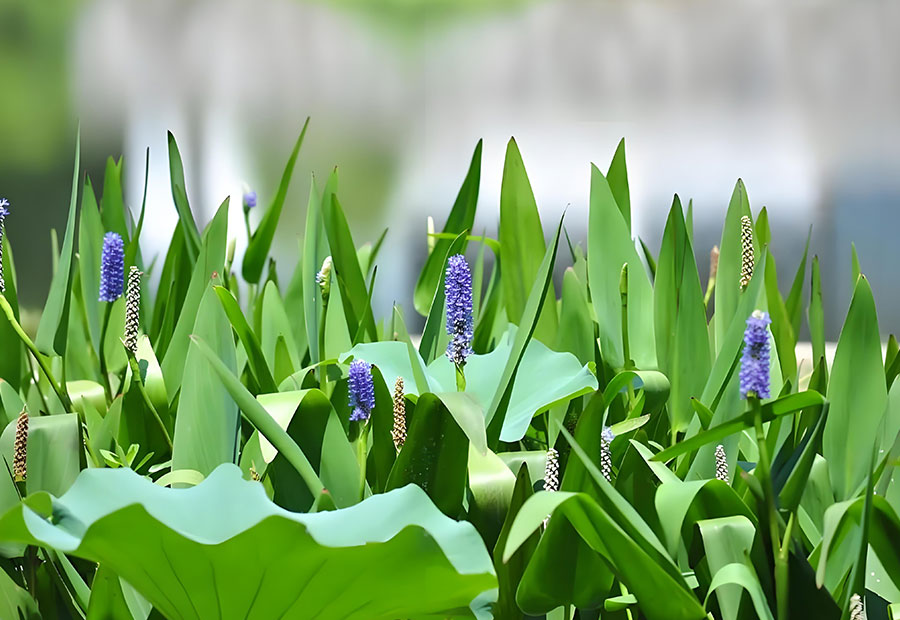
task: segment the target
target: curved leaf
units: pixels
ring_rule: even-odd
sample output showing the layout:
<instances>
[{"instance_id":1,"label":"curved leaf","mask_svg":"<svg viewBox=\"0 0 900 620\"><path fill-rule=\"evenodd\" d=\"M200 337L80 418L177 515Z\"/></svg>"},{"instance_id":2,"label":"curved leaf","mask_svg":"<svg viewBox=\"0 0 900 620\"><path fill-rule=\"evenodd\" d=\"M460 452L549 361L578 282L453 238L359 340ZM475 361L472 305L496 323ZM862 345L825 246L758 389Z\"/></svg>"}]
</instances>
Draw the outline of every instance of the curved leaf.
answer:
<instances>
[{"instance_id":1,"label":"curved leaf","mask_svg":"<svg viewBox=\"0 0 900 620\"><path fill-rule=\"evenodd\" d=\"M83 471L73 488L58 500L46 494L33 496L0 518L1 539L40 545L105 564L134 587L168 618L308 618L312 615L335 618L397 618L433 613L489 616L486 606L496 597L496 580L489 556L471 524L455 523L441 514L420 489L411 486L371 498L351 508L314 514L290 513L267 500L262 485L243 480L237 466L222 465L197 487L176 490L160 487L126 469ZM367 587L353 587L364 579Z\"/></svg>"}]
</instances>

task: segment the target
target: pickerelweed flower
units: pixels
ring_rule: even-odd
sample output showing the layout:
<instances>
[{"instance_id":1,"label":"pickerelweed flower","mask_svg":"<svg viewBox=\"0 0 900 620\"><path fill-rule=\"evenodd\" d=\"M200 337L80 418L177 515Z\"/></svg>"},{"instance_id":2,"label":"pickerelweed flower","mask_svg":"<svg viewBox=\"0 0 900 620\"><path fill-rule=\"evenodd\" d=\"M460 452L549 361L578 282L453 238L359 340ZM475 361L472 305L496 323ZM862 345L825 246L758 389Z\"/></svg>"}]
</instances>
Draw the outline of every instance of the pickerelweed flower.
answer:
<instances>
[{"instance_id":1,"label":"pickerelweed flower","mask_svg":"<svg viewBox=\"0 0 900 620\"><path fill-rule=\"evenodd\" d=\"M29 429L29 416L24 408L17 419L14 442L13 461L13 473L15 481L24 481L27 477L27 441Z\"/></svg>"},{"instance_id":2,"label":"pickerelweed flower","mask_svg":"<svg viewBox=\"0 0 900 620\"><path fill-rule=\"evenodd\" d=\"M858 594L852 594L850 601L850 620L866 620L866 615L864 601Z\"/></svg>"},{"instance_id":3,"label":"pickerelweed flower","mask_svg":"<svg viewBox=\"0 0 900 620\"><path fill-rule=\"evenodd\" d=\"M244 192L243 197L243 207L248 210L253 208L257 206L257 194L254 190L249 190Z\"/></svg>"},{"instance_id":4,"label":"pickerelweed flower","mask_svg":"<svg viewBox=\"0 0 900 620\"><path fill-rule=\"evenodd\" d=\"M129 274L128 286L126 296L126 306L125 329L123 341L125 347L133 353L137 354L137 346L139 330L140 314L140 286L142 273L135 266L131 266Z\"/></svg>"},{"instance_id":5,"label":"pickerelweed flower","mask_svg":"<svg viewBox=\"0 0 900 620\"><path fill-rule=\"evenodd\" d=\"M558 491L560 486L559 471L559 454L557 450L551 447L547 452L544 476L544 490L552 492Z\"/></svg>"},{"instance_id":6,"label":"pickerelweed flower","mask_svg":"<svg viewBox=\"0 0 900 620\"><path fill-rule=\"evenodd\" d=\"M451 338L446 351L447 357L458 367L464 366L467 358L472 352L471 347L474 327L473 319L472 282L471 272L464 256L458 254L449 258L445 281L446 323L446 329Z\"/></svg>"},{"instance_id":7,"label":"pickerelweed flower","mask_svg":"<svg viewBox=\"0 0 900 620\"><path fill-rule=\"evenodd\" d=\"M364 421L368 420L375 405L374 386L371 371L371 365L363 360L357 359L350 364L348 385L351 410L350 421Z\"/></svg>"},{"instance_id":8,"label":"pickerelweed flower","mask_svg":"<svg viewBox=\"0 0 900 620\"><path fill-rule=\"evenodd\" d=\"M406 412L404 389L404 382L402 377L398 376L395 383L395 387L393 395L393 425L391 433L395 449L399 452L405 442L407 435Z\"/></svg>"},{"instance_id":9,"label":"pickerelweed flower","mask_svg":"<svg viewBox=\"0 0 900 620\"><path fill-rule=\"evenodd\" d=\"M754 260L752 220L747 216L742 216L741 221L741 246L742 250L741 263L740 285L741 289L745 289L748 285L753 275L755 266Z\"/></svg>"},{"instance_id":10,"label":"pickerelweed flower","mask_svg":"<svg viewBox=\"0 0 900 620\"><path fill-rule=\"evenodd\" d=\"M729 476L727 460L724 446L720 444L715 448L715 463L716 467L715 472L715 479L729 483Z\"/></svg>"},{"instance_id":11,"label":"pickerelweed flower","mask_svg":"<svg viewBox=\"0 0 900 620\"><path fill-rule=\"evenodd\" d=\"M327 300L330 294L331 274L333 263L331 256L327 256L324 260L319 272L317 272L315 280L320 289L323 300Z\"/></svg>"},{"instance_id":12,"label":"pickerelweed flower","mask_svg":"<svg viewBox=\"0 0 900 620\"><path fill-rule=\"evenodd\" d=\"M601 453L600 457L601 473L607 481L612 482L612 464L610 450L610 445L615 437L614 433L610 427L604 427L604 428L601 434Z\"/></svg>"},{"instance_id":13,"label":"pickerelweed flower","mask_svg":"<svg viewBox=\"0 0 900 620\"><path fill-rule=\"evenodd\" d=\"M767 312L755 310L747 320L744 338L744 347L741 360L740 378L740 393L742 398L746 399L749 393L760 399L770 398L770 346L767 326L772 322Z\"/></svg>"},{"instance_id":14,"label":"pickerelweed flower","mask_svg":"<svg viewBox=\"0 0 900 620\"><path fill-rule=\"evenodd\" d=\"M0 292L5 292L5 282L3 272L2 252L3 248L4 221L7 215L9 215L9 209L8 211L9 204L8 200L4 198L0 198Z\"/></svg>"},{"instance_id":15,"label":"pickerelweed flower","mask_svg":"<svg viewBox=\"0 0 900 620\"><path fill-rule=\"evenodd\" d=\"M124 284L124 245L121 236L114 232L108 232L104 237L101 258L101 267L99 293L99 302L114 302L122 295Z\"/></svg>"}]
</instances>

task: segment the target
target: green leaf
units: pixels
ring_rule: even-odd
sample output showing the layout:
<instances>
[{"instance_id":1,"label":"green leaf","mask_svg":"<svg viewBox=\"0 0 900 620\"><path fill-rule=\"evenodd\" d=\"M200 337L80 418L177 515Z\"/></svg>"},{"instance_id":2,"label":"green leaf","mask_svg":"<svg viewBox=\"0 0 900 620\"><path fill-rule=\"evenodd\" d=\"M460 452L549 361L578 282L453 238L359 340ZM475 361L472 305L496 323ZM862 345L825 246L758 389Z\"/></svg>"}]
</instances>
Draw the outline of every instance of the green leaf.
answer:
<instances>
[{"instance_id":1,"label":"green leaf","mask_svg":"<svg viewBox=\"0 0 900 620\"><path fill-rule=\"evenodd\" d=\"M13 619L32 620L40 620L41 616L36 603L29 593L14 582L5 571L0 570L0 617Z\"/></svg>"},{"instance_id":2,"label":"green leaf","mask_svg":"<svg viewBox=\"0 0 900 620\"><path fill-rule=\"evenodd\" d=\"M772 320L771 331L776 347L777 355L781 370L782 377L793 381L797 374L797 364L795 355L796 341L795 334L791 325L791 320L784 302L778 289L778 280L775 260L770 250L766 247L765 274L765 285L768 311Z\"/></svg>"},{"instance_id":3,"label":"green leaf","mask_svg":"<svg viewBox=\"0 0 900 620\"><path fill-rule=\"evenodd\" d=\"M215 273L222 274L227 240L228 198L220 207L204 233L202 250L192 272L190 284L169 344L162 361L162 371L171 399L178 392L182 385L184 368L189 346L189 337L194 327L201 301L208 287L211 276Z\"/></svg>"},{"instance_id":4,"label":"green leaf","mask_svg":"<svg viewBox=\"0 0 900 620\"><path fill-rule=\"evenodd\" d=\"M553 242L548 246L535 278L518 328L500 382L486 413L489 446L494 446L503 434L502 432L508 412L516 377L527 347L538 324L542 306L551 287L553 270L563 223L564 215L560 220Z\"/></svg>"},{"instance_id":5,"label":"green leaf","mask_svg":"<svg viewBox=\"0 0 900 620\"><path fill-rule=\"evenodd\" d=\"M234 296L224 286L215 286L214 290L219 299L231 325L238 337L247 355L248 365L262 392L276 392L277 388L257 338L250 327Z\"/></svg>"},{"instance_id":6,"label":"green leaf","mask_svg":"<svg viewBox=\"0 0 900 620\"><path fill-rule=\"evenodd\" d=\"M323 305L320 288L315 280L315 276L321 268L323 262L330 252L322 220L322 212L314 177L311 181L304 236L302 260L300 264L303 271L302 280L304 318L311 363L315 364L323 359L324 352L319 350L319 335L322 321ZM336 183L337 176L334 171L328 185L333 188Z\"/></svg>"},{"instance_id":7,"label":"green leaf","mask_svg":"<svg viewBox=\"0 0 900 620\"><path fill-rule=\"evenodd\" d=\"M828 386L829 414L824 431L823 454L829 465L829 474L838 500L848 499L866 477L869 465L869 456L874 446L878 445L878 427L887 406L887 394L881 352L881 343L874 300L867 278L861 277L856 284L855 290L838 343Z\"/></svg>"},{"instance_id":8,"label":"green leaf","mask_svg":"<svg viewBox=\"0 0 900 620\"><path fill-rule=\"evenodd\" d=\"M499 253L501 262L504 266L504 276L501 280L508 319L515 324L525 324L526 308L533 282L540 281L541 265L540 257L544 255L545 245L539 213L515 138L511 138L507 146L500 195ZM557 324L555 301L551 285L545 294L534 336L545 343L552 343L555 339Z\"/></svg>"},{"instance_id":9,"label":"green leaf","mask_svg":"<svg viewBox=\"0 0 900 620\"><path fill-rule=\"evenodd\" d=\"M95 352L100 352L101 304L99 300L100 261L104 230L93 189L90 180L86 179L83 191L78 234L78 247L81 291L91 344Z\"/></svg>"},{"instance_id":10,"label":"green leaf","mask_svg":"<svg viewBox=\"0 0 900 620\"><path fill-rule=\"evenodd\" d=\"M351 335L356 334L361 324L373 340L377 340L377 333L371 309L368 303L369 296L363 273L359 264L350 230L340 204L334 194L328 195L326 190L326 196L331 198L323 204L323 220L332 254L334 276L339 286L348 330Z\"/></svg>"},{"instance_id":11,"label":"green leaf","mask_svg":"<svg viewBox=\"0 0 900 620\"><path fill-rule=\"evenodd\" d=\"M788 315L790 319L793 332L796 336L800 332L802 313L802 299L803 289L805 281L807 261L812 229L810 226L803 254L787 298L785 302ZM813 360L814 363L818 360Z\"/></svg>"},{"instance_id":12,"label":"green leaf","mask_svg":"<svg viewBox=\"0 0 900 620\"><path fill-rule=\"evenodd\" d=\"M324 488L306 456L297 444L278 424L240 382L239 380L218 357L207 344L193 335L191 339L212 367L246 418L285 458L297 471L313 495L317 496Z\"/></svg>"},{"instance_id":13,"label":"green leaf","mask_svg":"<svg viewBox=\"0 0 900 620\"><path fill-rule=\"evenodd\" d=\"M654 308L656 347L660 368L672 385L667 409L670 417L670 426L673 432L684 432L693 416L690 398L701 396L710 367L708 331L706 320L706 310L691 242L687 234L680 201L676 196L669 214L664 233L655 279Z\"/></svg>"},{"instance_id":14,"label":"green leaf","mask_svg":"<svg viewBox=\"0 0 900 620\"><path fill-rule=\"evenodd\" d=\"M808 321L813 351L813 363L817 364L819 359L825 359L825 337L823 303L822 289L818 257L814 256L812 264L811 289L811 295L810 304L808 308Z\"/></svg>"},{"instance_id":15,"label":"green leaf","mask_svg":"<svg viewBox=\"0 0 900 620\"><path fill-rule=\"evenodd\" d=\"M609 562L616 574L635 596L643 614L649 620L705 620L706 613L683 580L672 575L677 569L669 559L670 570L666 570L634 540L590 497L582 493L561 492L538 493L525 502L512 525L503 559L508 559L531 535L547 515L553 513L551 519L566 518L586 543Z\"/></svg>"},{"instance_id":16,"label":"green leaf","mask_svg":"<svg viewBox=\"0 0 900 620\"><path fill-rule=\"evenodd\" d=\"M709 588L706 601L719 588L735 585L739 586L749 594L758 618L762 620L773 620L773 616L768 606L767 600L757 577L751 568L742 563L731 563L718 570L715 574Z\"/></svg>"},{"instance_id":17,"label":"green leaf","mask_svg":"<svg viewBox=\"0 0 900 620\"><path fill-rule=\"evenodd\" d=\"M653 321L652 287L638 255L626 224L607 181L597 167L591 167L590 213L588 235L588 268L590 293L600 332L600 349L603 360L614 369L625 367L622 333L622 306L619 286L623 264L629 264L628 310L628 328L631 357L638 368L651 369L657 368L657 360Z\"/></svg>"},{"instance_id":18,"label":"green leaf","mask_svg":"<svg viewBox=\"0 0 900 620\"><path fill-rule=\"evenodd\" d=\"M22 376L23 361L23 342L4 312L0 312L0 348L4 353L0 357L0 386L5 382L15 390L19 388ZM5 278L6 290L2 294L9 304L12 310L14 318L18 321L19 315L15 272L9 235L2 235L2 267ZM13 412L7 411L7 416L14 416L18 414L18 410Z\"/></svg>"},{"instance_id":19,"label":"green leaf","mask_svg":"<svg viewBox=\"0 0 900 620\"><path fill-rule=\"evenodd\" d=\"M123 158L120 157L118 163L110 156L106 163L104 178L103 193L100 205L103 226L106 230L118 233L122 238L126 246L129 244L130 237L126 223L126 207L124 202L122 182Z\"/></svg>"},{"instance_id":20,"label":"green leaf","mask_svg":"<svg viewBox=\"0 0 900 620\"><path fill-rule=\"evenodd\" d=\"M266 285L262 297L257 301L262 303L260 339L260 346L269 366L273 371L274 381L278 384L295 371L301 368L302 355L301 350L294 340L293 331L276 284L270 280ZM278 357L279 342L284 346L291 368L279 370Z\"/></svg>"},{"instance_id":21,"label":"green leaf","mask_svg":"<svg viewBox=\"0 0 900 620\"><path fill-rule=\"evenodd\" d=\"M625 139L621 138L609 167L607 177L610 189L613 195L628 229L631 234L631 208L625 154Z\"/></svg>"},{"instance_id":22,"label":"green leaf","mask_svg":"<svg viewBox=\"0 0 900 620\"><path fill-rule=\"evenodd\" d=\"M666 461L682 454L695 451L701 447L723 439L746 428L751 428L754 424L752 411L747 411L738 416L685 439L654 455L653 461ZM796 413L806 408L824 405L825 399L815 391L808 390L803 392L787 395L768 402L762 405L762 418L764 423L771 421L780 416Z\"/></svg>"},{"instance_id":23,"label":"green leaf","mask_svg":"<svg viewBox=\"0 0 900 620\"><path fill-rule=\"evenodd\" d=\"M249 283L258 283L269 253L288 192L292 175L300 149L310 120L308 116L284 170L276 195L271 205L262 217L248 244L242 265L242 274L245 281Z\"/></svg>"},{"instance_id":24,"label":"green leaf","mask_svg":"<svg viewBox=\"0 0 900 620\"><path fill-rule=\"evenodd\" d=\"M441 232L455 237L461 233L470 231L474 221L479 191L482 153L482 140L479 140L475 148L468 171L443 228ZM414 294L414 307L421 314L426 316L439 289L446 268L441 259L447 253L453 241L445 238L439 238L427 258L417 281ZM464 239L458 253L464 252L466 244Z\"/></svg>"},{"instance_id":25,"label":"green leaf","mask_svg":"<svg viewBox=\"0 0 900 620\"><path fill-rule=\"evenodd\" d=\"M746 189L742 180L738 179L729 204L719 246L720 251L715 292L715 348L717 352L721 350L728 329L737 314L739 299L743 295L739 286L741 267L741 218L744 216L752 218ZM755 258L759 258L757 241L754 237L754 250Z\"/></svg>"},{"instance_id":26,"label":"green leaf","mask_svg":"<svg viewBox=\"0 0 900 620\"><path fill-rule=\"evenodd\" d=\"M76 208L78 200L78 188L80 177L80 131L76 139L75 158L71 193L66 230L57 268L54 274L46 303L43 310L35 341L37 348L46 355L64 355L66 351L72 285L74 274L74 243L76 219Z\"/></svg>"},{"instance_id":27,"label":"green leaf","mask_svg":"<svg viewBox=\"0 0 900 620\"><path fill-rule=\"evenodd\" d=\"M506 545L509 533L522 506L533 495L532 484L527 468L524 464L520 467L509 502L509 508L498 538L493 550L494 564L500 587L497 604L494 610L495 617L504 618L522 618L522 612L516 602L516 592L525 569L529 562L538 543L539 535L536 531L508 560L502 561L503 551Z\"/></svg>"},{"instance_id":28,"label":"green leaf","mask_svg":"<svg viewBox=\"0 0 900 620\"><path fill-rule=\"evenodd\" d=\"M188 199L182 160L178 147L173 134L168 131L168 150L171 188L173 198L182 228L187 251L192 266L200 254L201 240L197 225L193 217Z\"/></svg>"},{"instance_id":29,"label":"green leaf","mask_svg":"<svg viewBox=\"0 0 900 620\"><path fill-rule=\"evenodd\" d=\"M439 397L433 394L426 393L419 397L409 423L407 439L398 455L389 477L386 490L396 489L412 483L422 488L440 510L449 516L457 516L461 511L465 485L468 456L468 439Z\"/></svg>"},{"instance_id":30,"label":"green leaf","mask_svg":"<svg viewBox=\"0 0 900 620\"><path fill-rule=\"evenodd\" d=\"M587 288L586 283L580 281L573 268L569 266L564 273L560 309L560 321L555 350L572 353L583 364L594 361L594 342L593 324L590 314L590 305L587 298Z\"/></svg>"},{"instance_id":31,"label":"green leaf","mask_svg":"<svg viewBox=\"0 0 900 620\"><path fill-rule=\"evenodd\" d=\"M232 397L224 388L217 374L204 360L204 356L195 340L189 347L185 362L183 383L179 400L173 439L172 470L189 469L208 476L219 464L236 461L238 451L239 417L238 409ZM231 326L213 288L208 286L200 303L192 333L213 348L214 354L231 373L236 373L235 349Z\"/></svg>"},{"instance_id":32,"label":"green leaf","mask_svg":"<svg viewBox=\"0 0 900 620\"><path fill-rule=\"evenodd\" d=\"M751 553L756 532L756 525L744 516L739 515L702 520L697 523L702 539L709 571L713 576L711 584L717 587L708 589L707 604L712 592L716 592L723 620L738 620L741 600L741 588L735 585L744 585L744 589L751 590L762 596L761 601L765 602L765 597L760 583L752 569L744 564ZM729 584L728 571L722 571L727 565L739 565L746 567L746 571L738 571L743 573L744 581L734 580ZM764 606L765 611L768 612L768 607Z\"/></svg>"},{"instance_id":33,"label":"green leaf","mask_svg":"<svg viewBox=\"0 0 900 620\"><path fill-rule=\"evenodd\" d=\"M311 515L287 512L267 500L262 485L242 480L237 467L224 464L197 487L181 490L161 488L125 469L84 471L71 491L53 503L53 514L69 514L71 518L50 521L22 504L0 519L3 539L40 545L103 563L132 585L165 616L176 618L243 617L308 617L312 609L324 617L379 619L421 616L428 613L490 617L487 606L496 599L496 578L486 550L471 524L452 522L435 509L423 492L413 486L370 498L355 507ZM348 579L365 574L366 587L347 588Z\"/></svg>"}]
</instances>

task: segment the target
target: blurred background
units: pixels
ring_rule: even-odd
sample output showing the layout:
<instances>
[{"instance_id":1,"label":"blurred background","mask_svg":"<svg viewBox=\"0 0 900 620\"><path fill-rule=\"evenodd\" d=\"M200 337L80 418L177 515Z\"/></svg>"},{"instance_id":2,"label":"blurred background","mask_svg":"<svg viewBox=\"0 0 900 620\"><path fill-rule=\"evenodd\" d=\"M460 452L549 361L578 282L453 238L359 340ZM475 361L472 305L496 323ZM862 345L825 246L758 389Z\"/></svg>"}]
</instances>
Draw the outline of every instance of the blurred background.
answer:
<instances>
[{"instance_id":1,"label":"blurred background","mask_svg":"<svg viewBox=\"0 0 900 620\"><path fill-rule=\"evenodd\" d=\"M42 306L51 275L50 227L64 228L76 129L81 124L83 166L99 187L107 156L125 156L126 202L139 210L146 148L151 149L144 256L164 251L177 219L167 180L166 130L174 132L185 160L189 197L202 226L225 196L232 195L232 228L240 249L245 243L238 205L244 182L257 191L264 206L273 198L285 162L306 116L313 117L275 244L283 279L294 269L311 173L322 179L338 165L341 197L357 242L372 241L389 225L375 298L376 312L384 315L396 299L412 314L411 291L426 252L426 217L431 214L440 228L453 202L478 138L485 140L477 231L496 232L502 164L507 139L517 137L546 229L568 207L567 227L573 242L586 237L590 161L605 170L620 138L625 136L635 231L656 251L673 193L694 201L696 251L705 283L709 248L719 240L723 216L737 177L745 179L754 212L766 205L773 228L773 247L786 291L813 223L812 251L821 257L829 338L836 338L851 294L850 243L855 242L863 270L872 280L884 335L900 325L900 290L894 270L900 256L900 39L900 5L892 1L676 0L390 0L153 0L0 0L0 193L13 203L6 227L14 236L21 297L25 305Z\"/></svg>"}]
</instances>

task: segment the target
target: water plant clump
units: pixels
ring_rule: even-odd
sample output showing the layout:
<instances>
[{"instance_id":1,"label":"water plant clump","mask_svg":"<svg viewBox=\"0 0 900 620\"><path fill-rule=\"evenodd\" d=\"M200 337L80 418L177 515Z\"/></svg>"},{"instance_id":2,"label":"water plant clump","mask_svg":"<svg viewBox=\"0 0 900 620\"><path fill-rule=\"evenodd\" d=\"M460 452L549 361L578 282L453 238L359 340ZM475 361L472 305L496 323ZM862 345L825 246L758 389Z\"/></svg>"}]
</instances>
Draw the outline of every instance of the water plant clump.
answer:
<instances>
[{"instance_id":1,"label":"water plant clump","mask_svg":"<svg viewBox=\"0 0 900 620\"><path fill-rule=\"evenodd\" d=\"M900 346L892 335L882 344L873 292L858 260L853 268L852 297L833 355L827 353L820 264L805 248L797 265L774 261L768 219L753 208L743 181L721 202L722 233L715 247L695 247L693 209L674 197L659 245L634 235L624 140L605 169L591 166L588 212L542 223L518 144L506 145L498 229L473 233L482 167L480 141L453 205L431 214L412 305L377 314L371 303L375 287L399 285L375 277L383 238L357 239L342 207L352 177L314 180L302 205L287 202L306 131L305 125L276 187L245 191L235 202L244 224L230 229L226 197L208 223L197 221L184 188L183 163L174 137L169 149L176 230L167 249L154 257L140 243L149 222L144 204L124 206L120 166L110 160L101 197L76 166L68 216L37 330L26 329L15 283L39 275L11 259L16 244L34 242L5 227L9 202L0 200L0 457L0 618L367 618L622 618L664 620L900 617L899 398ZM284 208L307 208L299 252L280 279L271 252ZM798 340L808 332L812 359L799 355ZM711 271L701 274L696 257L710 254Z\"/></svg>"}]
</instances>

